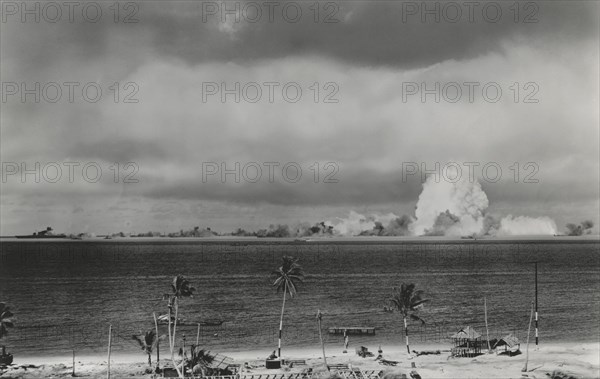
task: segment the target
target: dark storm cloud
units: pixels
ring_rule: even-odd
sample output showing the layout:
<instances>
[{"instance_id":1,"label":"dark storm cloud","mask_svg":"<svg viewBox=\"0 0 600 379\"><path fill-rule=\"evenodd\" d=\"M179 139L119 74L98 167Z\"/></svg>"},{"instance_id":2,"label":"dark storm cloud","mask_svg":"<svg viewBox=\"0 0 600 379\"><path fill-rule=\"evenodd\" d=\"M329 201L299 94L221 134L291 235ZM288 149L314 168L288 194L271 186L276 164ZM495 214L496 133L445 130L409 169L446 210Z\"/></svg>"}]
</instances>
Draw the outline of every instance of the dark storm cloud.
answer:
<instances>
[{"instance_id":1,"label":"dark storm cloud","mask_svg":"<svg viewBox=\"0 0 600 379\"><path fill-rule=\"evenodd\" d=\"M26 231L45 202L71 215L74 204L103 210L141 198L138 210L147 211L164 201L180 201L174 219L198 202L218 203L212 215L228 217L228 230L243 225L240 208L259 219L297 221L303 211L307 221L338 215L358 207L415 203L422 188L419 181L401 183L401 162L500 161L505 170L514 162L538 162L540 185L513 184L508 170L500 183L483 185L492 202L507 200L503 212L518 214L525 205L539 214L552 205L552 215L562 215L574 197L583 204L569 218L575 220L597 217L598 181L598 148L597 89L598 3L590 1L564 2L538 1L537 23L515 23L510 8L515 2L501 2L503 15L499 23L486 22L481 15L481 4L473 22L431 22L421 23L419 14L402 22L402 3L393 1L339 1L338 24L313 23L310 2L303 3L304 16L299 23L282 22L280 13L275 22L238 23L202 20L202 2L139 2L138 24L113 23L109 9L101 23L1 23L1 81L99 82L106 92L101 102L20 103L18 95L2 106L2 161L99 161L106 173L100 183L24 183L14 180L3 187L2 200L7 214L26 211L27 217L1 217L11 230ZM239 102L202 102L202 83L208 81L301 82L306 96L298 103ZM408 105L402 101L402 82L464 81L499 82L506 93L501 102L420 103L417 95ZM306 171L299 183L286 183L279 175L274 183L226 183L201 181L199 169L204 162L299 162ZM313 183L307 168L314 162L336 161L340 166L339 184ZM307 86L317 81L339 83L339 104L314 104ZM539 104L513 103L509 86L516 81L539 83ZM109 86L118 81L139 83L139 104L113 103ZM109 166L130 161L139 164L138 184L113 183ZM136 217L141 224L151 221L125 210L118 220L124 224ZM97 225L114 225L113 215L106 213L94 219ZM57 210L52 219L42 219L49 224L64 222ZM521 7L520 20L528 14ZM82 216L73 223L86 222Z\"/></svg>"},{"instance_id":2,"label":"dark storm cloud","mask_svg":"<svg viewBox=\"0 0 600 379\"><path fill-rule=\"evenodd\" d=\"M440 6L440 19L437 23L433 15L425 15L427 21L422 23L420 10L414 15L406 15L406 2L381 1L377 2L333 2L338 7L333 14L338 23L314 22L309 2L297 2L304 13L297 23L286 22L280 13L286 2L277 2L272 23L264 13L258 22L251 23L242 15L238 24L232 15L228 15L224 24L220 15L204 14L202 2L140 2L139 23L129 24L115 24L107 17L98 23L21 24L9 21L4 27L7 32L15 31L6 45L14 60L19 62L19 69L30 72L46 68L54 62L68 58L80 64L93 64L96 59L105 59L112 54L121 62L120 67L111 67L126 72L135 68L144 58L147 53L183 60L191 65L217 61L243 61L302 55L317 55L341 60L352 64L397 66L403 68L410 68L426 66L449 59L460 60L472 58L494 51L502 51L501 41L520 37L575 41L593 36L598 24L596 17L598 5L593 2L563 2L555 1L531 2L540 9L520 8L516 17L513 2L479 2L473 9L472 23L466 2L456 2L462 14L458 22L449 22L443 11L446 6L444 2L408 2L420 8ZM492 23L497 6L502 10L499 20ZM524 23L524 19L532 14L534 22ZM321 2L321 17L329 13L322 9L326 2ZM236 1L224 6L235 8ZM241 9L245 8L246 2L239 2ZM213 2L223 8L222 2ZM495 6L486 8L489 3Z\"/></svg>"},{"instance_id":3,"label":"dark storm cloud","mask_svg":"<svg viewBox=\"0 0 600 379\"><path fill-rule=\"evenodd\" d=\"M440 9L439 23L430 15L426 16L426 22L422 22L420 10L416 15L402 15L408 6L399 1L361 2L341 2L334 13L338 23L314 22L309 2L300 2L303 15L297 23L286 22L276 7L272 23L264 13L258 23L248 23L242 15L238 24L232 23L234 30L230 34L219 31L218 27L223 25L221 15L204 15L201 2L182 5L189 11L184 14L163 12L145 3L143 25L153 36L152 44L156 50L166 56L181 58L191 64L217 60L238 61L313 54L343 60L353 64L398 66L404 68L425 66L449 59L463 60L501 49L499 42L505 38L541 35L550 38L585 38L594 32L597 21L594 16L597 5L590 2L572 3L566 6L558 2L536 2L539 11L520 9L519 22L514 21L514 12L509 9L514 2L490 2L499 6L502 15L497 22L492 22L495 7L486 7L486 1L473 9L473 22L469 22L468 8L461 2L457 3L463 13L458 22L448 22ZM419 7L445 7L444 2L408 2ZM523 19L530 14L535 14L533 23L524 23ZM225 20L232 20L234 15L228 15ZM283 8L286 2L277 2ZM485 8L488 16L482 16ZM246 3L241 2L241 10Z\"/></svg>"}]
</instances>

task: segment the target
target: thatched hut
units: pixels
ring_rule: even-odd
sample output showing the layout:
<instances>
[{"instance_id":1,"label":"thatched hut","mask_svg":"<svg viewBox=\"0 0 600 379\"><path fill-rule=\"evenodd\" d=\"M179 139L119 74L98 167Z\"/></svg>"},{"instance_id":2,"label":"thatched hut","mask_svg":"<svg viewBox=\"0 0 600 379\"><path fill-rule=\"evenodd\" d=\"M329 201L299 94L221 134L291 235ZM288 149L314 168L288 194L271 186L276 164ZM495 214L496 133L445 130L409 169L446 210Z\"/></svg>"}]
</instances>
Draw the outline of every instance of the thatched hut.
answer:
<instances>
[{"instance_id":1,"label":"thatched hut","mask_svg":"<svg viewBox=\"0 0 600 379\"><path fill-rule=\"evenodd\" d=\"M477 356L481 354L481 349L482 343L481 334L479 333L469 326L459 330L458 332L451 336L454 342L454 346L451 350L452 356L459 357L473 357Z\"/></svg>"},{"instance_id":2,"label":"thatched hut","mask_svg":"<svg viewBox=\"0 0 600 379\"><path fill-rule=\"evenodd\" d=\"M517 337L513 336L512 334L508 334L497 341L493 346L494 349L504 346L504 351L497 351L497 353L506 353L510 356L520 353L520 342Z\"/></svg>"}]
</instances>

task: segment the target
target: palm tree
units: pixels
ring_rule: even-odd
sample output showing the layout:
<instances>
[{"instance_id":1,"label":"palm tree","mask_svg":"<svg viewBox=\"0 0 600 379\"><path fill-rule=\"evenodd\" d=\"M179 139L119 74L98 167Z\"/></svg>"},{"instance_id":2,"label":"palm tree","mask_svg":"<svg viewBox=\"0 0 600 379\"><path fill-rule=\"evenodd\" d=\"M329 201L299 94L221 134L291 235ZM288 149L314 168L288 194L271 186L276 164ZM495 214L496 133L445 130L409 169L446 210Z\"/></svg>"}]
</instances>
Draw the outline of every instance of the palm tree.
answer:
<instances>
[{"instance_id":1,"label":"palm tree","mask_svg":"<svg viewBox=\"0 0 600 379\"><path fill-rule=\"evenodd\" d=\"M13 315L8 306L6 306L4 302L0 302L0 339L8 334L8 328L12 328L14 325L11 319ZM2 347L0 358L2 358L2 363L8 364L12 363L12 355L6 354L4 344Z\"/></svg>"},{"instance_id":2,"label":"palm tree","mask_svg":"<svg viewBox=\"0 0 600 379\"><path fill-rule=\"evenodd\" d=\"M191 297L195 289L185 277L181 275L177 275L173 280L171 284L172 293L163 295L168 299L168 307L169 311L168 316L168 327L171 359L180 377L182 375L178 367L175 363L175 359L174 354L175 350L176 330L178 318L178 311L179 299L185 297ZM172 316L174 306L175 310L175 317ZM171 324L173 321L173 327L171 330Z\"/></svg>"},{"instance_id":3,"label":"palm tree","mask_svg":"<svg viewBox=\"0 0 600 379\"><path fill-rule=\"evenodd\" d=\"M186 365L193 373L197 373L201 372L203 376L208 376L212 374L209 369L210 364L215 360L216 356L212 354L208 351L204 349L200 349L199 346L191 345L190 350L190 357ZM183 350L179 352L183 357Z\"/></svg>"},{"instance_id":4,"label":"palm tree","mask_svg":"<svg viewBox=\"0 0 600 379\"><path fill-rule=\"evenodd\" d=\"M422 298L423 292L422 290L416 290L414 283L408 284L402 283L399 292L396 287L392 296L388 299L389 307L392 311L398 311L403 317L406 341L406 345L407 351L410 357L410 351L408 337L408 329L407 318L417 321L420 321L423 325L426 322L414 313L419 310L425 302L430 300Z\"/></svg>"},{"instance_id":5,"label":"palm tree","mask_svg":"<svg viewBox=\"0 0 600 379\"><path fill-rule=\"evenodd\" d=\"M322 322L322 314L319 309L316 316L318 325L319 336L321 344L323 355L324 364L327 370L330 371L330 369L327 363L323 338L322 335L321 320Z\"/></svg>"},{"instance_id":6,"label":"palm tree","mask_svg":"<svg viewBox=\"0 0 600 379\"><path fill-rule=\"evenodd\" d=\"M298 259L290 256L282 256L282 264L277 270L272 272L273 281L272 285L276 288L278 293L281 289L283 292L283 303L281 312L279 334L278 355L281 359L281 348L282 328L284 311L285 307L286 295L289 294L291 299L297 292L296 285L304 280L304 273L302 267L297 263Z\"/></svg>"},{"instance_id":7,"label":"palm tree","mask_svg":"<svg viewBox=\"0 0 600 379\"><path fill-rule=\"evenodd\" d=\"M150 366L152 365L151 361L151 357L154 347L157 346L159 339L156 334L155 330L150 329L143 334L140 330L140 335L132 335L132 339L138 342L141 348L148 356L148 365Z\"/></svg>"}]
</instances>

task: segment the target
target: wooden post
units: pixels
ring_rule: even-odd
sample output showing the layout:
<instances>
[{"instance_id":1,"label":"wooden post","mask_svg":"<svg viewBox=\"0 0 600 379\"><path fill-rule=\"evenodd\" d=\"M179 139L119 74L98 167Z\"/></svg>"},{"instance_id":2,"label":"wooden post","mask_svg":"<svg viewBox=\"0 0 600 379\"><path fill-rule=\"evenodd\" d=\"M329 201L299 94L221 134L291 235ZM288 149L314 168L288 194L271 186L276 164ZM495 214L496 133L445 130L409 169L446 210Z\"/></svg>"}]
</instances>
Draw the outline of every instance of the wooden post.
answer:
<instances>
[{"instance_id":1,"label":"wooden post","mask_svg":"<svg viewBox=\"0 0 600 379\"><path fill-rule=\"evenodd\" d=\"M535 338L536 350L538 347L538 262L535 262Z\"/></svg>"},{"instance_id":2,"label":"wooden post","mask_svg":"<svg viewBox=\"0 0 600 379\"><path fill-rule=\"evenodd\" d=\"M533 317L533 315L534 305L532 301L531 307L530 318L528 330L527 339L526 356L526 360L524 368L520 371L524 372L527 372L528 358L529 344L529 340L531 325Z\"/></svg>"},{"instance_id":3,"label":"wooden post","mask_svg":"<svg viewBox=\"0 0 600 379\"><path fill-rule=\"evenodd\" d=\"M76 376L75 371L75 351L73 348L72 353L72 360L73 364L72 369L72 376L74 377Z\"/></svg>"},{"instance_id":4,"label":"wooden post","mask_svg":"<svg viewBox=\"0 0 600 379\"><path fill-rule=\"evenodd\" d=\"M484 299L484 310L485 318L486 332L487 338L488 352L492 350L491 349L489 339L489 332L487 318L487 304L485 296Z\"/></svg>"},{"instance_id":5,"label":"wooden post","mask_svg":"<svg viewBox=\"0 0 600 379\"><path fill-rule=\"evenodd\" d=\"M196 348L199 344L200 328L200 323L198 323L197 333L196 344Z\"/></svg>"},{"instance_id":6,"label":"wooden post","mask_svg":"<svg viewBox=\"0 0 600 379\"><path fill-rule=\"evenodd\" d=\"M110 361L111 353L112 333L112 326L113 325L109 324L109 332L108 347L108 351L107 370L107 379L110 379Z\"/></svg>"}]
</instances>

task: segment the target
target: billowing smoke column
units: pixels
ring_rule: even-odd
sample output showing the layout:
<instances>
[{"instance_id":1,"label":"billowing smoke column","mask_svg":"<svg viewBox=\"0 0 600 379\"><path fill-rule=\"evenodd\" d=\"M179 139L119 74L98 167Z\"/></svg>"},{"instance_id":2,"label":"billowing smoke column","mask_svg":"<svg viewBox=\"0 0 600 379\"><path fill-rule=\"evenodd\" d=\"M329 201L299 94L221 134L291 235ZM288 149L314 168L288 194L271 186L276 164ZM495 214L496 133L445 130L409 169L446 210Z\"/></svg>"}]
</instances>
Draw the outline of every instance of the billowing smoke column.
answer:
<instances>
[{"instance_id":1,"label":"billowing smoke column","mask_svg":"<svg viewBox=\"0 0 600 379\"><path fill-rule=\"evenodd\" d=\"M347 218L338 218L335 222L328 221L325 223L333 228L333 234L345 236L408 236L412 234L409 230L409 225L415 220L411 217L404 215L400 217L392 213L381 215L373 215L365 216L351 210Z\"/></svg>"},{"instance_id":2,"label":"billowing smoke column","mask_svg":"<svg viewBox=\"0 0 600 379\"><path fill-rule=\"evenodd\" d=\"M488 234L500 236L529 235L554 235L557 231L556 223L551 219L547 217L542 217L534 218L523 216L514 217L509 215L501 219L499 228L496 230L490 230Z\"/></svg>"},{"instance_id":3,"label":"billowing smoke column","mask_svg":"<svg viewBox=\"0 0 600 379\"><path fill-rule=\"evenodd\" d=\"M477 181L471 182L464 178L454 183L447 181L435 181L435 176L429 176L423 186L423 190L420 194L416 209L416 220L410 228L414 235L470 236L480 234L484 225L484 211L489 205L488 198Z\"/></svg>"},{"instance_id":4,"label":"billowing smoke column","mask_svg":"<svg viewBox=\"0 0 600 379\"><path fill-rule=\"evenodd\" d=\"M487 196L477 181L469 181L465 178L452 183L448 181L435 181L435 177L430 176L425 182L416 207L415 218L407 216L398 217L392 213L384 215L373 215L367 216L351 211L348 217L327 224L333 226L333 234L346 236L369 235L392 236L421 235L458 237L467 236L505 236L528 235L551 235L556 234L557 227L554 221L547 217L534 218L525 216L508 216L498 219L486 213L489 203ZM585 230L583 223L580 227L574 226L575 233L580 229Z\"/></svg>"},{"instance_id":5,"label":"billowing smoke column","mask_svg":"<svg viewBox=\"0 0 600 379\"><path fill-rule=\"evenodd\" d=\"M570 223L566 224L567 231L567 235L572 236L580 236L586 234L591 234L592 229L594 225L595 224L591 221L587 220L582 222L578 225Z\"/></svg>"},{"instance_id":6,"label":"billowing smoke column","mask_svg":"<svg viewBox=\"0 0 600 379\"><path fill-rule=\"evenodd\" d=\"M354 211L351 211L348 217L338 219L338 223L335 224L334 229L336 232L342 235L354 236L363 234L366 232L375 230L385 225L387 226L390 222L399 217L391 213L381 216L364 216Z\"/></svg>"}]
</instances>

